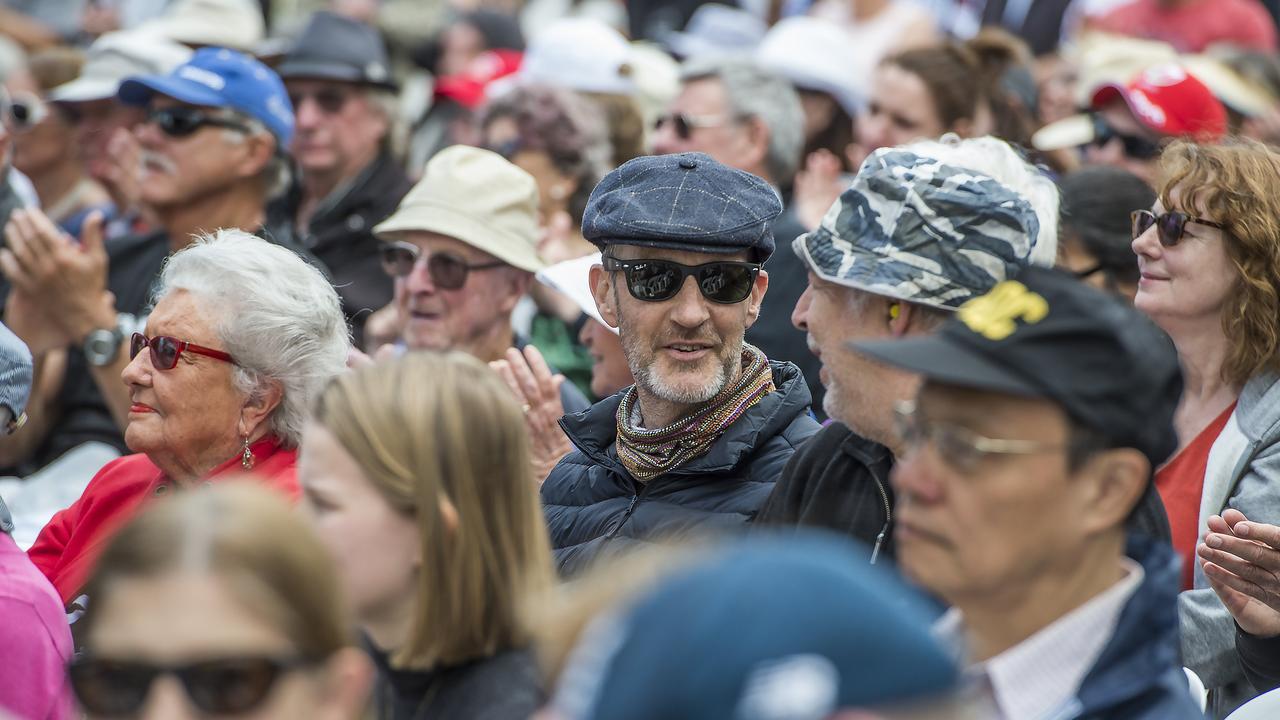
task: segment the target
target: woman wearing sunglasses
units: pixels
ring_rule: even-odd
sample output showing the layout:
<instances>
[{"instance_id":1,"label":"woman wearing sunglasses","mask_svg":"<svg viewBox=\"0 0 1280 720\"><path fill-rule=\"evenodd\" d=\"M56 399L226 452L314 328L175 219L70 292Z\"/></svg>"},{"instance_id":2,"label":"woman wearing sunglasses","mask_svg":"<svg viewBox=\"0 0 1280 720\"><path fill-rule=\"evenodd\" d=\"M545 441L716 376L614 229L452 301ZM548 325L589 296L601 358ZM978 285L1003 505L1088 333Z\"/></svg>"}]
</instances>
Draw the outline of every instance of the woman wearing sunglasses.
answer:
<instances>
[{"instance_id":1,"label":"woman wearing sunglasses","mask_svg":"<svg viewBox=\"0 0 1280 720\"><path fill-rule=\"evenodd\" d=\"M379 672L374 694L377 717L383 720L525 720L538 706L542 695L527 632L516 607L532 593L544 591L553 581L549 542L529 458L529 444L520 407L495 373L475 357L457 352L415 354L338 376L320 396L306 430L298 469L306 505L337 566L340 579L361 630L366 634Z\"/></svg>"},{"instance_id":2,"label":"woman wearing sunglasses","mask_svg":"<svg viewBox=\"0 0 1280 720\"><path fill-rule=\"evenodd\" d=\"M1180 601L1184 662L1213 688L1218 709L1227 710L1252 694L1234 657L1233 621L1216 597L1192 554L1209 518L1231 506L1257 522L1280 523L1280 393L1280 195L1280 155L1255 141L1237 140L1209 147L1182 141L1170 145L1161 158L1161 180L1153 209L1133 212L1133 245L1141 272L1135 304L1167 332L1177 348L1185 377L1185 391L1175 420L1181 445L1176 455L1157 471L1155 481L1168 512L1174 545L1184 560L1184 593ZM1240 624L1246 631L1270 635L1280 633L1280 628L1249 627L1247 614Z\"/></svg>"},{"instance_id":3,"label":"woman wearing sunglasses","mask_svg":"<svg viewBox=\"0 0 1280 720\"><path fill-rule=\"evenodd\" d=\"M161 275L153 311L131 341L131 360L121 375L132 397L124 441L136 453L111 461L98 472L77 502L51 519L28 553L67 602L77 598L108 535L149 499L232 476L252 473L259 481L294 497L298 494L295 469L296 451L306 410L325 381L343 370L350 343L336 292L320 272L290 251L238 230L222 230L171 256Z\"/></svg>"},{"instance_id":4,"label":"woman wearing sunglasses","mask_svg":"<svg viewBox=\"0 0 1280 720\"><path fill-rule=\"evenodd\" d=\"M201 489L156 503L130 523L110 542L88 586L95 600L76 627L83 644L69 666L70 683L81 710L91 718L303 718L318 720L352 720L359 717L368 695L372 669L355 641L329 557L305 521L275 494L246 482Z\"/></svg>"}]
</instances>

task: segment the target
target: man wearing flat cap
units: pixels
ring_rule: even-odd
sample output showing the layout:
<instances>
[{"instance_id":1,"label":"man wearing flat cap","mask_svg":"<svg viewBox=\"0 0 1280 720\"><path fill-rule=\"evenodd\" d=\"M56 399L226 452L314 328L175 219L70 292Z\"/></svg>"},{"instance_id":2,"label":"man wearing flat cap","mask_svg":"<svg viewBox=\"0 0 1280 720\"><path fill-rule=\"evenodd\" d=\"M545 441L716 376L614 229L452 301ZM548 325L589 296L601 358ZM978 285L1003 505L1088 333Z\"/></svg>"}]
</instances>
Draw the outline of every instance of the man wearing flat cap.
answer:
<instances>
[{"instance_id":1,"label":"man wearing flat cap","mask_svg":"<svg viewBox=\"0 0 1280 720\"><path fill-rule=\"evenodd\" d=\"M1088 718L1178 720L1204 717L1181 669L1178 621L1179 561L1169 544L1125 529L1152 482L1153 472L1179 446L1172 421L1184 386L1175 351L1169 339L1129 305L1058 271L1030 268L966 303L932 336L861 342L846 349L924 378L917 394L895 408L903 444L891 477L897 496L897 563L905 575L951 606L936 629L962 647L977 692L986 699L992 718Z\"/></svg>"},{"instance_id":2,"label":"man wearing flat cap","mask_svg":"<svg viewBox=\"0 0 1280 720\"><path fill-rule=\"evenodd\" d=\"M783 208L775 191L759 177L724 166L701 152L636 158L607 175L590 195L583 223L584 236L602 249L602 263L590 270L592 291L603 321L617 328L635 384L560 422L575 449L554 468L541 490L556 559L563 574L574 573L599 555L657 538L740 527L754 517L790 455L819 428L809 413L810 394L796 366L772 361L742 339L747 328L758 318L769 277L760 267L774 249L771 224Z\"/></svg>"},{"instance_id":3,"label":"man wearing flat cap","mask_svg":"<svg viewBox=\"0 0 1280 720\"><path fill-rule=\"evenodd\" d=\"M362 344L364 324L370 313L391 303L393 283L380 267L380 244L373 235L373 226L388 217L413 184L391 155L390 140L395 117L397 87L391 78L387 52L378 31L367 25L327 11L317 11L277 70L283 80L295 112L295 131L289 150L299 172L292 189L269 207L269 227L295 227L297 239L330 269L358 348Z\"/></svg>"}]
</instances>

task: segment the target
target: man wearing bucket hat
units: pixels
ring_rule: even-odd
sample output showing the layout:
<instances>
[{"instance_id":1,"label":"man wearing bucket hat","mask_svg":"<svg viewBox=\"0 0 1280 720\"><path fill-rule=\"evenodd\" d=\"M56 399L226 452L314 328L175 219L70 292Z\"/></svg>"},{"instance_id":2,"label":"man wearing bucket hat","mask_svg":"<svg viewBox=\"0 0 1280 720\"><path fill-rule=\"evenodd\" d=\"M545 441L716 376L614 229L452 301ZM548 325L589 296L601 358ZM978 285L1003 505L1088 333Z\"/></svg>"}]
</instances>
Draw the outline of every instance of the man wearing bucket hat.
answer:
<instances>
[{"instance_id":1,"label":"man wearing bucket hat","mask_svg":"<svg viewBox=\"0 0 1280 720\"><path fill-rule=\"evenodd\" d=\"M508 348L523 348L527 343L512 330L512 313L544 263L538 254L537 185L532 176L491 151L456 144L440 152L427 163L423 178L411 189L391 216L373 228L382 245L383 270L394 279L395 344L407 350L462 350L488 363L503 359ZM572 383L558 384L564 412L576 412L590 405Z\"/></svg>"},{"instance_id":2,"label":"man wearing bucket hat","mask_svg":"<svg viewBox=\"0 0 1280 720\"><path fill-rule=\"evenodd\" d=\"M1150 184L1154 184L1157 161L1164 145L1174 138L1186 138L1203 144L1219 141L1228 130L1226 109L1205 84L1177 64L1160 64L1147 69L1127 83L1107 83L1094 90L1091 96L1089 113L1068 118L1046 126L1033 136L1032 143L1037 149L1048 151L1081 146L1086 164L1118 166L1131 172Z\"/></svg>"},{"instance_id":3,"label":"man wearing bucket hat","mask_svg":"<svg viewBox=\"0 0 1280 720\"><path fill-rule=\"evenodd\" d=\"M1126 532L1127 521L1152 485L1153 471L1179 446L1172 420L1182 392L1182 377L1173 343L1128 304L1054 269L1029 268L960 306L955 317L930 336L851 343L852 351L924 378L917 394L895 407L902 443L891 479L898 497L897 560L904 574L952 606L936 629L965 647L968 672L999 718L1144 718L1174 720L1203 717L1180 665L1178 618L1179 562L1168 543Z\"/></svg>"},{"instance_id":4,"label":"man wearing bucket hat","mask_svg":"<svg viewBox=\"0 0 1280 720\"><path fill-rule=\"evenodd\" d=\"M396 97L386 50L378 32L366 24L329 12L317 11L277 70L286 86L296 116L295 133L290 152L299 171L296 184L269 208L269 226L296 226L298 239L330 268L358 347L362 343L363 327L368 314L387 305L392 300L392 283L380 266L380 246L371 229L391 213L413 184L391 155L390 140L395 119Z\"/></svg>"},{"instance_id":5,"label":"man wearing bucket hat","mask_svg":"<svg viewBox=\"0 0 1280 720\"><path fill-rule=\"evenodd\" d=\"M128 339L150 304L152 285L168 255L188 245L195 235L211 228L238 228L256 233L263 227L266 198L280 187L288 169L282 150L293 135L293 115L283 84L273 71L242 53L220 48L203 48L169 74L134 76L119 85L119 101L143 109L146 118L134 131L143 154L138 197L157 220L158 230L104 241L102 217L89 219L78 242L62 234L37 210L17 212L6 228L7 249L0 251L0 266L15 286L5 313L23 316L21 326L12 324L38 357L71 344L59 397L33 397L30 423L0 445L0 464L23 462L30 471L93 439L125 451L119 428L125 423L131 402L127 387L118 378L129 360ZM286 236L268 238L299 251Z\"/></svg>"},{"instance_id":6,"label":"man wearing bucket hat","mask_svg":"<svg viewBox=\"0 0 1280 720\"><path fill-rule=\"evenodd\" d=\"M655 537L738 527L753 518L794 449L818 430L808 411L811 396L795 365L773 362L743 339L746 331L756 320L770 280L761 265L774 250L771 223L782 210L778 196L765 180L722 164L699 152L636 158L607 175L590 195L583 223L583 236L603 250L602 264L590 269L591 288L602 319L617 328L636 385L560 422L576 449L557 465L541 488L555 555L562 573L575 573L606 551L644 543Z\"/></svg>"}]
</instances>

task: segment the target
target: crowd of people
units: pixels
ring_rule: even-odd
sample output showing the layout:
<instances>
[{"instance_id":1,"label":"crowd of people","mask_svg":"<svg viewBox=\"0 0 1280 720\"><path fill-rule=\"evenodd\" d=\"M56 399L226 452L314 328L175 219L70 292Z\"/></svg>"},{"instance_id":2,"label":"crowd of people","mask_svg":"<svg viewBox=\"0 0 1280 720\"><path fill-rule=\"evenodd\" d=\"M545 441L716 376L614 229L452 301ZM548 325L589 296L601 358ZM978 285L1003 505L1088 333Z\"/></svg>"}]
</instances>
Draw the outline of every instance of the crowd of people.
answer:
<instances>
[{"instance_id":1,"label":"crowd of people","mask_svg":"<svg viewBox=\"0 0 1280 720\"><path fill-rule=\"evenodd\" d=\"M1220 720L1280 717L1280 195L1280 3L1252 0L744 0L738 4L604 0L0 0L0 719L247 717L407 720L853 720L875 718Z\"/></svg>"}]
</instances>

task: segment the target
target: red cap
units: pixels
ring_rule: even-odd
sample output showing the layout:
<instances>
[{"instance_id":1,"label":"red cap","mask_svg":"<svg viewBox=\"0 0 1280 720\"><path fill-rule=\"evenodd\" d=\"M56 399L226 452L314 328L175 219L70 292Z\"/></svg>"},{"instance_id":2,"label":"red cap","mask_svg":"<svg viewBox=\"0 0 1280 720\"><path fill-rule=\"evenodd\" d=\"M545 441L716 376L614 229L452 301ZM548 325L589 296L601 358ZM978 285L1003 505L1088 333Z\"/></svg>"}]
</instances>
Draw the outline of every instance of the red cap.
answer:
<instances>
[{"instance_id":1,"label":"red cap","mask_svg":"<svg viewBox=\"0 0 1280 720\"><path fill-rule=\"evenodd\" d=\"M1104 85L1094 92L1091 103L1095 111L1116 97L1121 97L1138 120L1161 135L1190 138L1198 142L1217 142L1227 133L1227 114L1223 105L1204 84L1177 65L1160 65L1146 70L1126 86L1112 84Z\"/></svg>"},{"instance_id":2,"label":"red cap","mask_svg":"<svg viewBox=\"0 0 1280 720\"><path fill-rule=\"evenodd\" d=\"M483 104L486 98L485 92L488 85L498 79L514 73L519 70L523 56L521 52L510 50L496 50L485 52L474 58L461 74L437 78L433 94L438 98L449 98L469 109L474 109Z\"/></svg>"}]
</instances>

